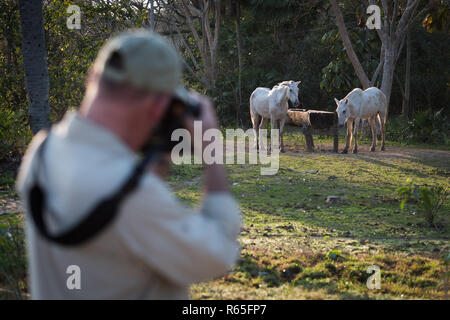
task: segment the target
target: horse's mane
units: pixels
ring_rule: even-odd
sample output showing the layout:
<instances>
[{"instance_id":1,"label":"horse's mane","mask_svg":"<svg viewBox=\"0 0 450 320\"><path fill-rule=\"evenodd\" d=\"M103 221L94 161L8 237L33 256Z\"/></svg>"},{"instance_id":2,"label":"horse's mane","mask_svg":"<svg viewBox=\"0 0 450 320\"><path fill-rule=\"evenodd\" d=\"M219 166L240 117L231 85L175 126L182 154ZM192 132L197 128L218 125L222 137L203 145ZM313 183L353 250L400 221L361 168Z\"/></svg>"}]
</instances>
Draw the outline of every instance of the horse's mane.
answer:
<instances>
[{"instance_id":1,"label":"horse's mane","mask_svg":"<svg viewBox=\"0 0 450 320\"><path fill-rule=\"evenodd\" d=\"M277 84L277 85L281 86L279 85L284 85L293 83L295 81L291 80L287 80L283 81Z\"/></svg>"},{"instance_id":2,"label":"horse's mane","mask_svg":"<svg viewBox=\"0 0 450 320\"><path fill-rule=\"evenodd\" d=\"M287 97L288 99L288 89L286 86L282 85L277 85L273 87L271 91L271 95L274 95L276 100L277 104L281 103L282 99Z\"/></svg>"}]
</instances>

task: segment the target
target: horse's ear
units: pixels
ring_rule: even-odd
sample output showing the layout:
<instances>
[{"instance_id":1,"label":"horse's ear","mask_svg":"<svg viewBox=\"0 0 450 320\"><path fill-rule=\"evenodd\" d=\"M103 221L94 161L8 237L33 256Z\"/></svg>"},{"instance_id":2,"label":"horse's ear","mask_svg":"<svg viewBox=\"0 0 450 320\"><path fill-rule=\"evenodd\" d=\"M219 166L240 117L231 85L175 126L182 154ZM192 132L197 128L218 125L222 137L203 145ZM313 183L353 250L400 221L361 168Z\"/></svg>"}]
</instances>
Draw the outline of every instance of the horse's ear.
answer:
<instances>
[{"instance_id":1,"label":"horse's ear","mask_svg":"<svg viewBox=\"0 0 450 320\"><path fill-rule=\"evenodd\" d=\"M298 81L294 83L296 84L294 85L298 86L302 81Z\"/></svg>"},{"instance_id":2,"label":"horse's ear","mask_svg":"<svg viewBox=\"0 0 450 320\"><path fill-rule=\"evenodd\" d=\"M339 106L339 100L335 98L334 99L335 103Z\"/></svg>"}]
</instances>

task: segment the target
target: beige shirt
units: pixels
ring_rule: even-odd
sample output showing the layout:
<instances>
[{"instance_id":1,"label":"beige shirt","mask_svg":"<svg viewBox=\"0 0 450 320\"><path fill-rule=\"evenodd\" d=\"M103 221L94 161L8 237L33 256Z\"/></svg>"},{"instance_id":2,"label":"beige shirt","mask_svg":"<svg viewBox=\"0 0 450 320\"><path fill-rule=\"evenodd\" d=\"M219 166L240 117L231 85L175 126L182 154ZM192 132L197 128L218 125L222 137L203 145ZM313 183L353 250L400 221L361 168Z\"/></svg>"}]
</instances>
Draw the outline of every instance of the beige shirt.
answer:
<instances>
[{"instance_id":1,"label":"beige shirt","mask_svg":"<svg viewBox=\"0 0 450 320\"><path fill-rule=\"evenodd\" d=\"M47 241L36 230L31 219L27 214L27 245L29 265L31 298L39 299L188 299L188 285L207 280L225 273L235 261L239 253L237 238L240 228L239 210L236 201L227 193L210 193L205 196L201 210L197 211L186 208L171 193L167 184L152 173L146 173L139 186L124 202L114 221L91 241L77 247L64 247ZM43 165L38 172L38 178L47 193L47 204L56 215L52 216L45 212L46 222L53 233L63 232L77 223L102 199L116 190L128 176L138 160L137 156L111 132L90 122L75 112L68 112L62 121L52 129L45 149ZM27 205L27 191L33 182L31 171L37 169L34 153L42 137L37 135L32 142L24 158L20 169L17 186ZM76 283L73 277L78 273L68 268L73 265L79 267L80 290L76 288L69 289L68 283Z\"/></svg>"}]
</instances>

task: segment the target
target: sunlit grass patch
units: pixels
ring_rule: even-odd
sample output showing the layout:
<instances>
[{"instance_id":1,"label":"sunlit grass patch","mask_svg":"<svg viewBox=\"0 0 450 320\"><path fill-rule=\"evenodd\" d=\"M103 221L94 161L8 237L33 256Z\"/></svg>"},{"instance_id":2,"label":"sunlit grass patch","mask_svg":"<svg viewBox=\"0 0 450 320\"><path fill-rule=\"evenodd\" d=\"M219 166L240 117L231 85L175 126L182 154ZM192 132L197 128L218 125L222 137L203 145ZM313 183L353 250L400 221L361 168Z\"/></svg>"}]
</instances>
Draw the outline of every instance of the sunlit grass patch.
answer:
<instances>
[{"instance_id":1,"label":"sunlit grass patch","mask_svg":"<svg viewBox=\"0 0 450 320\"><path fill-rule=\"evenodd\" d=\"M316 144L319 150L314 153L304 153L302 134L290 131L287 136L288 152L280 156L280 170L276 176L260 176L258 166L250 165L227 166L233 193L241 204L244 225L241 234L242 255L237 265L230 273L219 279L192 286L191 293L193 298L217 298L342 299L435 299L444 297L443 276L445 269L442 257L450 251L449 203L444 203L440 229L431 228L423 223L424 218L415 212L413 206L404 211L400 210L396 188L410 178L422 185L440 185L449 188L450 155L444 151L432 152L392 147L392 151L343 155L330 152L331 138L319 137ZM366 269L371 265L378 265L381 270L381 290L369 290L366 283L369 276ZM285 168L300 170L319 170L316 174L294 172Z\"/></svg>"}]
</instances>

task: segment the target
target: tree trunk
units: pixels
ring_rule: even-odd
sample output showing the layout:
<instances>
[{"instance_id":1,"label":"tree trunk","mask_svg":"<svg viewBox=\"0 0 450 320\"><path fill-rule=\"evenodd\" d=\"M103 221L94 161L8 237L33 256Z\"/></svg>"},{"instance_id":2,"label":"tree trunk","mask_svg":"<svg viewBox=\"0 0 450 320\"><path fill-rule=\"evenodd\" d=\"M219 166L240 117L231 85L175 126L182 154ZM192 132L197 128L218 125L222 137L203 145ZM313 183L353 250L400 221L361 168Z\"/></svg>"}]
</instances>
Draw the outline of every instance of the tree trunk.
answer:
<instances>
[{"instance_id":1,"label":"tree trunk","mask_svg":"<svg viewBox=\"0 0 450 320\"><path fill-rule=\"evenodd\" d=\"M381 2L384 14L383 23L380 29L376 30L382 43L380 55L380 62L370 83L368 78L353 48L347 32L342 14L336 0L330 0L331 7L335 14L339 32L348 56L359 79L364 89L375 84L378 74L382 69L382 80L380 89L385 93L387 100L387 114L389 110L390 98L395 67L405 39L406 33L410 26L414 22L425 12L430 8L427 4L417 15L416 12L421 0L408 0L401 16L397 23L399 4L398 0L394 1L393 8L389 2L382 0ZM372 5L378 3L374 0L368 0L368 3Z\"/></svg>"},{"instance_id":2,"label":"tree trunk","mask_svg":"<svg viewBox=\"0 0 450 320\"><path fill-rule=\"evenodd\" d=\"M236 40L237 44L238 66L238 84L237 88L238 92L238 102L236 110L236 126L239 127L240 111L240 110L242 103L242 90L241 86L242 66L241 46L240 31L240 3L236 2L235 22L236 28Z\"/></svg>"},{"instance_id":3,"label":"tree trunk","mask_svg":"<svg viewBox=\"0 0 450 320\"><path fill-rule=\"evenodd\" d=\"M49 80L46 57L47 56L43 23L42 4L42 0L32 0L34 1L19 0L22 35L22 51L29 105L29 111L31 131L36 134L39 130L50 127L49 114Z\"/></svg>"},{"instance_id":4,"label":"tree trunk","mask_svg":"<svg viewBox=\"0 0 450 320\"><path fill-rule=\"evenodd\" d=\"M385 51L385 58L383 70L383 74L381 86L380 90L386 95L387 104L386 119L389 112L390 104L390 99L395 67L395 63L396 57L394 47L388 46Z\"/></svg>"},{"instance_id":5,"label":"tree trunk","mask_svg":"<svg viewBox=\"0 0 450 320\"><path fill-rule=\"evenodd\" d=\"M369 80L356 54L353 49L350 38L349 38L341 11L336 1L337 0L330 0L330 3L336 17L336 23L338 27L339 32L348 56L361 83L364 90L370 87Z\"/></svg>"},{"instance_id":6,"label":"tree trunk","mask_svg":"<svg viewBox=\"0 0 450 320\"><path fill-rule=\"evenodd\" d=\"M150 14L150 30L153 31L155 30L155 26L154 11L154 0L149 0L151 1Z\"/></svg>"},{"instance_id":7,"label":"tree trunk","mask_svg":"<svg viewBox=\"0 0 450 320\"><path fill-rule=\"evenodd\" d=\"M182 12L184 16L178 23L187 24L187 25L191 31L194 41L200 53L201 59L203 63L203 71L208 83L208 89L214 89L217 76L217 68L216 64L217 58L217 53L221 23L221 0L216 0L200 1L196 3L199 7L195 7L192 2L185 0L181 0L176 7ZM173 12L172 16L176 21L180 13L171 6L166 5L167 9ZM210 16L214 19L214 31L211 30ZM197 32L197 27L194 21L198 21L201 28L201 33Z\"/></svg>"},{"instance_id":8,"label":"tree trunk","mask_svg":"<svg viewBox=\"0 0 450 320\"><path fill-rule=\"evenodd\" d=\"M405 88L402 107L402 114L403 118L407 120L409 115L410 99L410 90L411 58L411 32L412 31L408 30L407 37L407 49L406 47L407 52L406 63L405 84Z\"/></svg>"}]
</instances>

